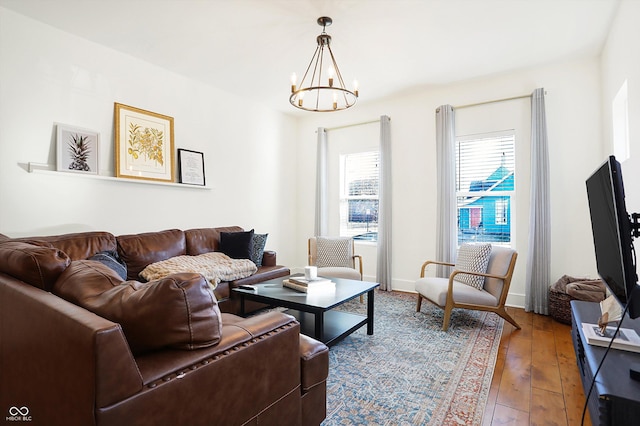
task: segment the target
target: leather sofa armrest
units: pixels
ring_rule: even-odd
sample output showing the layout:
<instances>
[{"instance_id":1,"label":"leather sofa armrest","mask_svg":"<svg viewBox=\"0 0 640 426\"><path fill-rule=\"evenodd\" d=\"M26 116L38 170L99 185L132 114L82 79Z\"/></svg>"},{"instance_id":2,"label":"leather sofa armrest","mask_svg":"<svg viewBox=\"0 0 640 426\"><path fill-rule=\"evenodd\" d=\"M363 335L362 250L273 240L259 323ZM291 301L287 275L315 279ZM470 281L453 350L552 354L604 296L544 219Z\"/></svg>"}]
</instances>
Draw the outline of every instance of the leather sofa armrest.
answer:
<instances>
[{"instance_id":1,"label":"leather sofa armrest","mask_svg":"<svg viewBox=\"0 0 640 426\"><path fill-rule=\"evenodd\" d=\"M325 382L328 376L329 364L328 355L329 351L326 345L314 339L300 333L300 350L301 376L302 392L304 393L315 386Z\"/></svg>"},{"instance_id":2,"label":"leather sofa armrest","mask_svg":"<svg viewBox=\"0 0 640 426\"><path fill-rule=\"evenodd\" d=\"M319 426L326 417L326 381L328 374L328 348L323 344L307 336L300 334L299 339L301 382L302 415L303 419L302 424L312 426Z\"/></svg>"},{"instance_id":3,"label":"leather sofa armrest","mask_svg":"<svg viewBox=\"0 0 640 426\"><path fill-rule=\"evenodd\" d=\"M274 251L264 251L262 265L265 266L275 266L277 265L276 260L276 252Z\"/></svg>"},{"instance_id":4,"label":"leather sofa armrest","mask_svg":"<svg viewBox=\"0 0 640 426\"><path fill-rule=\"evenodd\" d=\"M49 291L59 276L70 265L70 260L68 256L60 250L37 243L33 244L25 242L8 240L0 244L0 272L4 273L24 282L44 290Z\"/></svg>"}]
</instances>

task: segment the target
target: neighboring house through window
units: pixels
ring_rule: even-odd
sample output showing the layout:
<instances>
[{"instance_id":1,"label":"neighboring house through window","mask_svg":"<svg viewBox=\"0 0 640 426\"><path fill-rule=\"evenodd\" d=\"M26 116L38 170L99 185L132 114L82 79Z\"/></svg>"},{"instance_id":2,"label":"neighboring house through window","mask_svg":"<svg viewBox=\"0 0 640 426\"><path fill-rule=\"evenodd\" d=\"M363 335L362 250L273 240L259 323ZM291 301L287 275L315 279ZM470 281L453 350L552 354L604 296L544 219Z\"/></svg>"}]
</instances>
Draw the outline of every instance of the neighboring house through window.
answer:
<instances>
[{"instance_id":1,"label":"neighboring house through window","mask_svg":"<svg viewBox=\"0 0 640 426\"><path fill-rule=\"evenodd\" d=\"M514 235L515 177L515 131L506 131L495 133L456 137L456 185L458 232L458 245L467 242L487 242L511 247Z\"/></svg>"},{"instance_id":2,"label":"neighboring house through window","mask_svg":"<svg viewBox=\"0 0 640 426\"><path fill-rule=\"evenodd\" d=\"M372 151L344 154L340 156L340 236L353 236L356 240L377 241L378 221L379 167L379 151Z\"/></svg>"}]
</instances>

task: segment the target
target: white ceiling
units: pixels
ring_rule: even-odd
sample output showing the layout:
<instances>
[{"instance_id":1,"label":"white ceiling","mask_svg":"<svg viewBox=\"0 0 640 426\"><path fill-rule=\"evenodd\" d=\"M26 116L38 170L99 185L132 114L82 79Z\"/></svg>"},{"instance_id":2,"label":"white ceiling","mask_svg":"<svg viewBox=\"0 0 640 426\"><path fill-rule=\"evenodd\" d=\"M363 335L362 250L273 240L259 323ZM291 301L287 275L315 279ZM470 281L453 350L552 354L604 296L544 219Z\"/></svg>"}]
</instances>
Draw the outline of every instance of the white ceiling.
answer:
<instances>
[{"instance_id":1,"label":"white ceiling","mask_svg":"<svg viewBox=\"0 0 640 426\"><path fill-rule=\"evenodd\" d=\"M565 60L599 55L620 0L89 0L0 0L0 5L58 28L244 97L260 100L272 107L290 113L298 111L288 104L291 72L302 75L316 47L316 37L323 29L315 23L319 16L331 16L334 24L326 29L332 37L332 48L345 81L359 80L361 103L426 86L443 84Z\"/></svg>"}]
</instances>

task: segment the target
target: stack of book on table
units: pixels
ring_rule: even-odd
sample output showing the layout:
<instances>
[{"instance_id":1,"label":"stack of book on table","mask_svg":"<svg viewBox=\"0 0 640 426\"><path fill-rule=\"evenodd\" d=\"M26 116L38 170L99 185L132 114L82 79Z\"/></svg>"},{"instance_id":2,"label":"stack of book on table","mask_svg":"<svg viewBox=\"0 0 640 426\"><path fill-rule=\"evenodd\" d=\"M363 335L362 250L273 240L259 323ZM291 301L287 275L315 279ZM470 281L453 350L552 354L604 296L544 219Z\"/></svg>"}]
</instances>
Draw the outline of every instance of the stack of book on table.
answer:
<instances>
[{"instance_id":1,"label":"stack of book on table","mask_svg":"<svg viewBox=\"0 0 640 426\"><path fill-rule=\"evenodd\" d=\"M312 292L332 290L336 289L335 288L335 283L327 278L319 277L309 280L308 280L303 277L298 277L292 276L287 279L283 280L283 286L299 291L307 293Z\"/></svg>"},{"instance_id":2,"label":"stack of book on table","mask_svg":"<svg viewBox=\"0 0 640 426\"><path fill-rule=\"evenodd\" d=\"M596 346L607 347L614 335L616 327L608 326L604 330L597 324L582 323L583 332L588 343ZM611 346L614 349L624 350L634 352L640 352L640 338L634 329L622 328L621 327Z\"/></svg>"}]
</instances>

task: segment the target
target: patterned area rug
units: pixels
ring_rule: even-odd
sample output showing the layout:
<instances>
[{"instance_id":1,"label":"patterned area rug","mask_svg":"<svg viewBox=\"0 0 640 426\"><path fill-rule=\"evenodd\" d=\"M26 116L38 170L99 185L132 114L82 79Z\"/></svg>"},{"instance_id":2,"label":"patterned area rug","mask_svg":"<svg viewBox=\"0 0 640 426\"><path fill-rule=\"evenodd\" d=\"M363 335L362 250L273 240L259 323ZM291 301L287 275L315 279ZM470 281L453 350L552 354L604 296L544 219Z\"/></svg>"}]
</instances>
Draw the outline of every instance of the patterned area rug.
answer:
<instances>
[{"instance_id":1,"label":"patterned area rug","mask_svg":"<svg viewBox=\"0 0 640 426\"><path fill-rule=\"evenodd\" d=\"M415 313L416 295L376 291L375 299L374 336L367 336L365 326L330 349L330 364L327 385L327 417L322 425L476 425L481 424L497 356L503 321L497 314L476 311L454 310L448 333L441 330L443 311L423 301L421 313ZM365 314L367 301L361 305L357 299L344 305L341 309Z\"/></svg>"}]
</instances>

